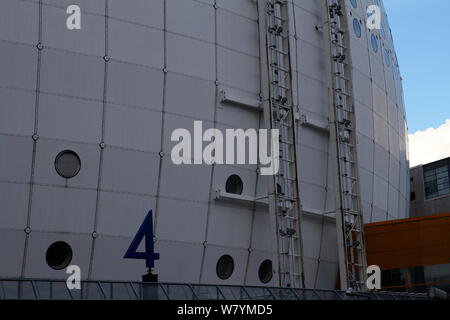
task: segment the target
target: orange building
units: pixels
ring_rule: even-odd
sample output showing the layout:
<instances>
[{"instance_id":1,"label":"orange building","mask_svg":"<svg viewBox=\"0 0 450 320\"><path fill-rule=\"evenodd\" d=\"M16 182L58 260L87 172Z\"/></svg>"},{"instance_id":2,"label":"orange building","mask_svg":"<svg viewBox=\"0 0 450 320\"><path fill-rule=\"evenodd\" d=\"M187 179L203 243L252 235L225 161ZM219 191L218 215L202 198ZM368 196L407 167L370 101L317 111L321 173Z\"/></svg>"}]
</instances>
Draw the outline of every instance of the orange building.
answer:
<instances>
[{"instance_id":1,"label":"orange building","mask_svg":"<svg viewBox=\"0 0 450 320\"><path fill-rule=\"evenodd\" d=\"M382 286L384 290L419 292L425 292L430 285L449 291L450 287L450 214L438 215L375 223L366 225L365 230L368 265L378 265L382 270Z\"/></svg>"}]
</instances>

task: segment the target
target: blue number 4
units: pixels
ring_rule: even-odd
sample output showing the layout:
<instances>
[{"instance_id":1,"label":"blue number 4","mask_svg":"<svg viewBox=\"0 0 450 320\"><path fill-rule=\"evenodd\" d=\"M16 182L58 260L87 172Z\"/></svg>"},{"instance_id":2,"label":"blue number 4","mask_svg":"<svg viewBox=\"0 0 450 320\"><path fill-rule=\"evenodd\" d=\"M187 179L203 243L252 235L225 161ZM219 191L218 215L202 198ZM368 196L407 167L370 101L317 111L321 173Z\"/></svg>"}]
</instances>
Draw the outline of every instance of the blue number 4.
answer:
<instances>
[{"instance_id":1,"label":"blue number 4","mask_svg":"<svg viewBox=\"0 0 450 320\"><path fill-rule=\"evenodd\" d=\"M150 269L154 268L155 260L159 260L160 257L159 254L154 252L153 234L153 217L152 210L150 210L141 226L140 227L125 255L124 258L129 259L146 259L146 267ZM137 252L137 249L145 236L145 252Z\"/></svg>"}]
</instances>

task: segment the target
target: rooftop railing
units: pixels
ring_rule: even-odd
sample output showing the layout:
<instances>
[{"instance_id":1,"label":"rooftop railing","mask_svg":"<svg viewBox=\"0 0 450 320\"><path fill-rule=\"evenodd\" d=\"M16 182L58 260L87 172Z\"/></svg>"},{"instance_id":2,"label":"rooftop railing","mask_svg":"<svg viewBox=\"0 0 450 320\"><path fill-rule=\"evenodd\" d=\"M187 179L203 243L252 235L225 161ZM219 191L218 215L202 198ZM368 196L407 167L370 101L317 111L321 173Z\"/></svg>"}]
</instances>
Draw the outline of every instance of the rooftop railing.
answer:
<instances>
[{"instance_id":1,"label":"rooftop railing","mask_svg":"<svg viewBox=\"0 0 450 320\"><path fill-rule=\"evenodd\" d=\"M314 289L302 289L220 285L188 284L166 283L119 282L97 281L81 281L81 290L69 290L65 280L10 279L0 279L0 300L135 300L426 300L430 298L425 294L419 294L384 292L379 291L373 292L356 292L350 294L342 291Z\"/></svg>"}]
</instances>

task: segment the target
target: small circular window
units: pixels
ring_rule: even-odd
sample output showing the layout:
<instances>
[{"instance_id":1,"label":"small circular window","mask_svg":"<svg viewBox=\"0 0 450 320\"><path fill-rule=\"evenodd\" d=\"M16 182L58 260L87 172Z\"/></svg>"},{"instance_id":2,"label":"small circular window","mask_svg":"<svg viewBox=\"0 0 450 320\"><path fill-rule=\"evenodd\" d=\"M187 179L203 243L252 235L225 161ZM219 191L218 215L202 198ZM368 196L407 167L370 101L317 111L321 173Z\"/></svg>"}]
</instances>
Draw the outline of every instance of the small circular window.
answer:
<instances>
[{"instance_id":1,"label":"small circular window","mask_svg":"<svg viewBox=\"0 0 450 320\"><path fill-rule=\"evenodd\" d=\"M371 43L373 51L376 53L378 52L378 41L375 35L373 33L371 36Z\"/></svg>"},{"instance_id":2,"label":"small circular window","mask_svg":"<svg viewBox=\"0 0 450 320\"><path fill-rule=\"evenodd\" d=\"M265 284L269 283L272 279L273 275L272 266L272 261L270 260L266 260L262 262L259 268L258 275L261 282Z\"/></svg>"},{"instance_id":3,"label":"small circular window","mask_svg":"<svg viewBox=\"0 0 450 320\"><path fill-rule=\"evenodd\" d=\"M79 156L73 151L69 150L61 151L57 156L55 160L55 168L58 174L62 177L68 179L75 177L80 171L81 167L81 161Z\"/></svg>"},{"instance_id":4,"label":"small circular window","mask_svg":"<svg viewBox=\"0 0 450 320\"><path fill-rule=\"evenodd\" d=\"M222 280L226 280L230 278L233 273L234 269L234 262L233 258L229 255L223 255L218 261L216 267L216 273L218 277Z\"/></svg>"},{"instance_id":5,"label":"small circular window","mask_svg":"<svg viewBox=\"0 0 450 320\"><path fill-rule=\"evenodd\" d=\"M360 22L355 18L353 21L353 25L354 31L357 37L360 38L361 38L362 32Z\"/></svg>"},{"instance_id":6,"label":"small circular window","mask_svg":"<svg viewBox=\"0 0 450 320\"><path fill-rule=\"evenodd\" d=\"M241 195L243 192L243 183L241 178L237 175L233 175L229 177L226 182L226 192L228 193Z\"/></svg>"},{"instance_id":7,"label":"small circular window","mask_svg":"<svg viewBox=\"0 0 450 320\"><path fill-rule=\"evenodd\" d=\"M57 270L61 270L65 268L69 265L72 260L72 250L70 246L65 242L59 241L51 244L47 250L46 255L46 261L49 266L53 269Z\"/></svg>"},{"instance_id":8,"label":"small circular window","mask_svg":"<svg viewBox=\"0 0 450 320\"><path fill-rule=\"evenodd\" d=\"M353 7L353 8L357 8L358 4L357 5L357 0L350 0L351 4Z\"/></svg>"}]
</instances>

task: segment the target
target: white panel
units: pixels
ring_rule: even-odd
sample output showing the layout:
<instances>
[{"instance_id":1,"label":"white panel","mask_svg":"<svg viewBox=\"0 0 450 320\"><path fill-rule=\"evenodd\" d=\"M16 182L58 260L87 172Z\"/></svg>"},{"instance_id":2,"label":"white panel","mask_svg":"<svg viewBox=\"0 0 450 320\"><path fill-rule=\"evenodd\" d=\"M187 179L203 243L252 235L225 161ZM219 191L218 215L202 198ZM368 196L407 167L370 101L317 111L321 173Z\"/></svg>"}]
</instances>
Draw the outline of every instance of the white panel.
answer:
<instances>
[{"instance_id":1,"label":"white panel","mask_svg":"<svg viewBox=\"0 0 450 320\"><path fill-rule=\"evenodd\" d=\"M393 187L389 185L388 203L389 201L388 209L388 214L391 218L392 219L400 219L401 217L399 211L399 198L400 198L398 190Z\"/></svg>"},{"instance_id":2,"label":"white panel","mask_svg":"<svg viewBox=\"0 0 450 320\"><path fill-rule=\"evenodd\" d=\"M37 90L36 89L37 59L37 49L33 46L20 45L2 41L0 44L0 52L2 53L2 57L0 60L0 70L3 70L0 74L0 86L5 87L11 87L23 89L27 89L33 91Z\"/></svg>"},{"instance_id":3,"label":"white panel","mask_svg":"<svg viewBox=\"0 0 450 320\"><path fill-rule=\"evenodd\" d=\"M219 45L257 57L259 56L258 35L258 26L256 22L224 10L218 10L217 20L218 26L218 36L217 40ZM239 33L239 37L235 36Z\"/></svg>"},{"instance_id":4,"label":"white panel","mask_svg":"<svg viewBox=\"0 0 450 320\"><path fill-rule=\"evenodd\" d=\"M158 239L172 241L184 242L203 243L205 236L206 221L208 209L208 205L205 203L200 203L161 198L159 204L157 215L156 233L155 235Z\"/></svg>"},{"instance_id":5,"label":"white panel","mask_svg":"<svg viewBox=\"0 0 450 320\"><path fill-rule=\"evenodd\" d=\"M29 182L31 173L32 145L32 139L30 138L8 136L0 135L0 148L1 152L0 161L0 180L18 182Z\"/></svg>"},{"instance_id":6,"label":"white panel","mask_svg":"<svg viewBox=\"0 0 450 320\"><path fill-rule=\"evenodd\" d=\"M111 148L106 148L104 153L102 175L101 186L103 190L106 190L151 195L155 195L157 183L159 163L160 159L158 155L132 151L128 151Z\"/></svg>"},{"instance_id":7,"label":"white panel","mask_svg":"<svg viewBox=\"0 0 450 320\"><path fill-rule=\"evenodd\" d=\"M318 217L311 217L303 215L302 221L302 225L303 243L307 244L304 248L304 256L309 258L318 259L319 257L322 233L323 232L322 219Z\"/></svg>"},{"instance_id":8,"label":"white panel","mask_svg":"<svg viewBox=\"0 0 450 320\"><path fill-rule=\"evenodd\" d=\"M105 138L104 140L107 145L144 151L148 151L159 152L161 143L159 138L155 138L161 135L162 114L159 112L127 107L123 107L111 105L107 105L105 117Z\"/></svg>"},{"instance_id":9,"label":"white panel","mask_svg":"<svg viewBox=\"0 0 450 320\"><path fill-rule=\"evenodd\" d=\"M72 96L99 100L103 100L104 74L104 60L99 57L93 57L77 54L47 49L43 51L42 59L41 80L40 85L43 92ZM33 73L33 78L36 76Z\"/></svg>"},{"instance_id":10,"label":"white panel","mask_svg":"<svg viewBox=\"0 0 450 320\"><path fill-rule=\"evenodd\" d=\"M74 4L75 5L79 5L83 12L86 12L100 14L104 14L105 12L105 0L94 0L96 1L90 0L43 0L42 2L45 4L50 4L50 5L62 8L66 8L70 5ZM39 0L35 0L33 1L37 1Z\"/></svg>"},{"instance_id":11,"label":"white panel","mask_svg":"<svg viewBox=\"0 0 450 320\"><path fill-rule=\"evenodd\" d=\"M191 0L180 1L178 0L166 0L167 12L167 31L203 40L210 42L214 42L215 38L214 25L215 21L214 20L215 15L214 8L210 5Z\"/></svg>"},{"instance_id":12,"label":"white panel","mask_svg":"<svg viewBox=\"0 0 450 320\"><path fill-rule=\"evenodd\" d=\"M28 209L29 185L22 184L6 183L1 182L0 185L0 206L1 210L0 219L0 229L16 229L22 231L26 228ZM3 231L0 232L3 239ZM16 245L13 246L17 248Z\"/></svg>"},{"instance_id":13,"label":"white panel","mask_svg":"<svg viewBox=\"0 0 450 320\"><path fill-rule=\"evenodd\" d=\"M273 277L271 282L265 284L260 281L259 276L259 269L262 263L266 260L272 260L273 257L271 253L269 252L252 251L250 254L249 264L248 269L246 281L245 285L254 286L269 286L273 287Z\"/></svg>"},{"instance_id":14,"label":"white panel","mask_svg":"<svg viewBox=\"0 0 450 320\"><path fill-rule=\"evenodd\" d=\"M384 211L387 211L388 207L387 195L388 193L388 186L387 182L383 180L376 176L374 176L374 206L376 206Z\"/></svg>"},{"instance_id":15,"label":"white panel","mask_svg":"<svg viewBox=\"0 0 450 320\"><path fill-rule=\"evenodd\" d=\"M162 176L160 194L164 196L185 199L201 201L207 202L209 199L210 179L212 166L202 165L182 165L178 166L174 164L170 158L166 157L163 161L162 168Z\"/></svg>"},{"instance_id":16,"label":"white panel","mask_svg":"<svg viewBox=\"0 0 450 320\"><path fill-rule=\"evenodd\" d=\"M49 140L42 138L38 140L36 151L34 178L36 183L64 186L88 188L97 188L98 180L98 170L100 158L100 147L95 145L70 143L61 141ZM71 150L79 155L81 162L81 168L77 176L71 179L65 179L58 174L55 168L55 160L58 154L66 150Z\"/></svg>"},{"instance_id":17,"label":"white panel","mask_svg":"<svg viewBox=\"0 0 450 320\"><path fill-rule=\"evenodd\" d=\"M82 279L86 279L88 275L90 255L91 251L92 237L89 235L79 235L64 233L32 232L29 237L27 251L25 271L24 277L27 278L54 279L60 279L67 280L67 275L65 270L55 270L49 267L46 261L46 253L48 248L53 242L64 241L71 247L73 256L70 264L78 265L81 269L81 275ZM112 263L108 268L104 268L104 272L108 272L108 269L116 269L116 263Z\"/></svg>"},{"instance_id":18,"label":"white panel","mask_svg":"<svg viewBox=\"0 0 450 320\"><path fill-rule=\"evenodd\" d=\"M209 244L220 245L226 243L227 246L243 248L249 248L250 244L251 233L250 233L252 221L252 207L248 206L247 208L237 204L228 203L224 202L217 205L211 206L208 227L208 236L207 240Z\"/></svg>"},{"instance_id":19,"label":"white panel","mask_svg":"<svg viewBox=\"0 0 450 320\"><path fill-rule=\"evenodd\" d=\"M382 147L377 144L375 144L374 157L374 173L383 179L387 181L389 177L389 155L387 151Z\"/></svg>"},{"instance_id":20,"label":"white panel","mask_svg":"<svg viewBox=\"0 0 450 320\"><path fill-rule=\"evenodd\" d=\"M338 268L338 264L336 263L330 263L326 261L320 261L319 268L318 280L316 284L316 288L325 289L335 289L337 283L339 278Z\"/></svg>"},{"instance_id":21,"label":"white panel","mask_svg":"<svg viewBox=\"0 0 450 320\"><path fill-rule=\"evenodd\" d=\"M34 3L12 0L2 0L0 3L0 39L2 39L10 41L26 43L36 45L38 41L38 28L37 28L39 16L39 11L38 2Z\"/></svg>"},{"instance_id":22,"label":"white panel","mask_svg":"<svg viewBox=\"0 0 450 320\"><path fill-rule=\"evenodd\" d=\"M214 45L200 41L169 33L167 36L167 64L168 70L178 72L183 74L197 77L203 79L214 81L216 80L215 71L215 52Z\"/></svg>"},{"instance_id":23,"label":"white panel","mask_svg":"<svg viewBox=\"0 0 450 320\"><path fill-rule=\"evenodd\" d=\"M141 24L162 29L164 25L164 0L133 0L132 3L121 0L108 0L108 13L109 17L116 18L132 22L137 24Z\"/></svg>"},{"instance_id":24,"label":"white panel","mask_svg":"<svg viewBox=\"0 0 450 320\"><path fill-rule=\"evenodd\" d=\"M197 245L185 243L179 243L167 241L158 241L155 245L155 251L160 253L160 260L157 261L155 271L160 276L159 280L163 282L171 282L198 283L199 281L203 250L203 245ZM140 264L144 265L141 260Z\"/></svg>"},{"instance_id":25,"label":"white panel","mask_svg":"<svg viewBox=\"0 0 450 320\"><path fill-rule=\"evenodd\" d=\"M164 65L164 39L162 31L134 24L127 23L111 19L108 24L108 39L109 49L108 53L111 58L119 60L162 69Z\"/></svg>"},{"instance_id":26,"label":"white panel","mask_svg":"<svg viewBox=\"0 0 450 320\"><path fill-rule=\"evenodd\" d=\"M69 30L66 26L66 22L69 16L66 12L67 7L59 8L48 6L43 6L42 15L42 43L47 47L56 48L75 52L103 57L105 54L105 17L91 14L82 11L82 19L81 30ZM81 7L81 10L85 9Z\"/></svg>"},{"instance_id":27,"label":"white panel","mask_svg":"<svg viewBox=\"0 0 450 320\"><path fill-rule=\"evenodd\" d=\"M356 127L358 132L364 134L367 138L372 139L374 138L374 115L372 110L368 108L364 105L356 101L355 105L356 109Z\"/></svg>"},{"instance_id":28,"label":"white panel","mask_svg":"<svg viewBox=\"0 0 450 320\"><path fill-rule=\"evenodd\" d=\"M80 141L99 144L101 140L102 106L102 102L97 102L88 100L62 97L53 95L41 94L40 101L38 127L38 134L42 137L75 141Z\"/></svg>"},{"instance_id":29,"label":"white panel","mask_svg":"<svg viewBox=\"0 0 450 320\"><path fill-rule=\"evenodd\" d=\"M255 20L258 18L257 13L256 1L228 0L216 0L217 5L221 8L225 8L225 9L240 15L242 15L251 19ZM211 3L215 0L203 0L203 2L207 2Z\"/></svg>"},{"instance_id":30,"label":"white panel","mask_svg":"<svg viewBox=\"0 0 450 320\"><path fill-rule=\"evenodd\" d=\"M382 146L386 149L388 149L389 143L389 137L388 126L385 120L382 118L376 113L374 113L374 131L375 141L376 143L381 145Z\"/></svg>"},{"instance_id":31,"label":"white panel","mask_svg":"<svg viewBox=\"0 0 450 320\"><path fill-rule=\"evenodd\" d=\"M35 104L36 96L35 92L10 90L8 89L0 89L0 100L2 103L0 110L0 132L10 134L18 134L31 136L34 132L34 126Z\"/></svg>"},{"instance_id":32,"label":"white panel","mask_svg":"<svg viewBox=\"0 0 450 320\"><path fill-rule=\"evenodd\" d=\"M21 273L23 261L23 250L25 243L25 232L22 230L18 231L0 230L1 237L0 246L0 256L2 257L1 266L0 270L2 278L21 278Z\"/></svg>"},{"instance_id":33,"label":"white panel","mask_svg":"<svg viewBox=\"0 0 450 320\"><path fill-rule=\"evenodd\" d=\"M260 91L260 78L259 74L260 70L259 60L258 58L220 47L218 48L218 80L222 83L252 92L259 93Z\"/></svg>"},{"instance_id":34,"label":"white panel","mask_svg":"<svg viewBox=\"0 0 450 320\"><path fill-rule=\"evenodd\" d=\"M225 248L213 246L207 246L205 254L205 260L203 268L203 272L201 282L211 284L220 284L231 285L242 284L244 280L245 273L248 256L248 250L242 250L231 248ZM229 255L233 258L234 262L234 269L233 273L229 279L225 280L219 279L216 273L216 266L217 262L222 255Z\"/></svg>"},{"instance_id":35,"label":"white panel","mask_svg":"<svg viewBox=\"0 0 450 320\"><path fill-rule=\"evenodd\" d=\"M166 87L167 92L166 99L166 111L169 112L192 117L198 119L213 121L216 98L216 87L214 82L197 79L174 73L168 73Z\"/></svg>"},{"instance_id":36,"label":"white panel","mask_svg":"<svg viewBox=\"0 0 450 320\"><path fill-rule=\"evenodd\" d=\"M123 257L126 251L130 245L132 240L131 238L124 238L100 236L95 240L95 244L92 267L92 278L100 280L129 281L142 281L142 275L147 274L144 260L124 259ZM138 251L143 251L140 247Z\"/></svg>"},{"instance_id":37,"label":"white panel","mask_svg":"<svg viewBox=\"0 0 450 320\"><path fill-rule=\"evenodd\" d=\"M163 71L150 68L145 68L135 65L111 60L108 65L107 98L108 102L125 105L137 106L150 109L161 110L163 101Z\"/></svg>"},{"instance_id":38,"label":"white panel","mask_svg":"<svg viewBox=\"0 0 450 320\"><path fill-rule=\"evenodd\" d=\"M271 231L271 227L270 223L269 214L266 206L265 208L260 208L255 212L254 217L253 227L252 242L252 248L258 250L271 251L271 240L269 236Z\"/></svg>"},{"instance_id":39,"label":"white panel","mask_svg":"<svg viewBox=\"0 0 450 320\"><path fill-rule=\"evenodd\" d=\"M119 193L105 192L101 192L100 195L97 222L97 227L96 232L102 235L106 235L128 237L134 236L142 223L148 212L153 209L153 217L155 217L155 203L156 201L154 197Z\"/></svg>"},{"instance_id":40,"label":"white panel","mask_svg":"<svg viewBox=\"0 0 450 320\"><path fill-rule=\"evenodd\" d=\"M95 190L86 190L67 188L54 187L34 186L33 191L33 199L31 211L31 226L32 230L59 232L86 233L91 234L93 231L96 203L96 196L97 194Z\"/></svg>"}]
</instances>

